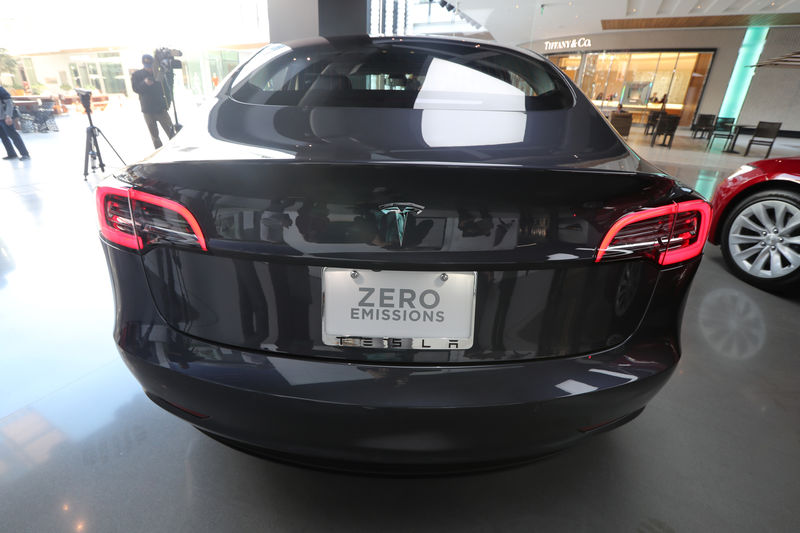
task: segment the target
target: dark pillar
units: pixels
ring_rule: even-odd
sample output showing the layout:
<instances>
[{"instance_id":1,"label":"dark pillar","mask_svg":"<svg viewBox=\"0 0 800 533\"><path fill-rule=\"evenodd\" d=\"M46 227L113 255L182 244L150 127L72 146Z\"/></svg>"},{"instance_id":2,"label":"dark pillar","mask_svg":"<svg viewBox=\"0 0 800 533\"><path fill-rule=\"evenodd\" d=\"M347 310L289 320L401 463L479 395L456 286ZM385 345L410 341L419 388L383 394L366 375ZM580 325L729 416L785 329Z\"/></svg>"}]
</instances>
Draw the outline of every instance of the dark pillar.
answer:
<instances>
[{"instance_id":1,"label":"dark pillar","mask_svg":"<svg viewBox=\"0 0 800 533\"><path fill-rule=\"evenodd\" d=\"M347 35L363 35L368 33L368 0L318 0L318 12L319 34L324 37Z\"/></svg>"}]
</instances>

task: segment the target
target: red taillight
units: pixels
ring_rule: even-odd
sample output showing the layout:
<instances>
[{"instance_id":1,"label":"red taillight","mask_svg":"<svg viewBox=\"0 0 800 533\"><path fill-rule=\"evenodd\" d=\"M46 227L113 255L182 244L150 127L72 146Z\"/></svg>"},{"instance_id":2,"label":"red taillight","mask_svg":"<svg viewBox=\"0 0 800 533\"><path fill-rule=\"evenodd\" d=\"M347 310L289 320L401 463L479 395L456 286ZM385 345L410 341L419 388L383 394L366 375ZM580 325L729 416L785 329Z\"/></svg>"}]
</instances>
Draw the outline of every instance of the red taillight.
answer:
<instances>
[{"instance_id":1,"label":"red taillight","mask_svg":"<svg viewBox=\"0 0 800 533\"><path fill-rule=\"evenodd\" d=\"M644 210L626 215L615 222L602 241L595 260L625 257L632 255L649 257L660 264L667 265L687 260L700 254L707 238L711 215L711 209L708 203L702 200L693 200Z\"/></svg>"},{"instance_id":2,"label":"red taillight","mask_svg":"<svg viewBox=\"0 0 800 533\"><path fill-rule=\"evenodd\" d=\"M96 193L97 208L102 236L112 242L133 249L141 250L148 245L166 242L191 246L199 246L202 250L207 250L205 239L197 221L190 211L184 206L171 200L136 190L110 187L98 187Z\"/></svg>"},{"instance_id":3,"label":"red taillight","mask_svg":"<svg viewBox=\"0 0 800 533\"><path fill-rule=\"evenodd\" d=\"M108 187L98 187L96 191L96 201L101 234L110 241L125 247L136 249L142 249L142 240L135 235L133 220L131 213L128 194L127 190Z\"/></svg>"},{"instance_id":4,"label":"red taillight","mask_svg":"<svg viewBox=\"0 0 800 533\"><path fill-rule=\"evenodd\" d=\"M135 190L130 188L129 192L137 233L142 234L144 239L144 244L156 243L162 240L189 245L199 245L203 250L207 250L205 239L197 221L190 211L184 206L172 200Z\"/></svg>"}]
</instances>

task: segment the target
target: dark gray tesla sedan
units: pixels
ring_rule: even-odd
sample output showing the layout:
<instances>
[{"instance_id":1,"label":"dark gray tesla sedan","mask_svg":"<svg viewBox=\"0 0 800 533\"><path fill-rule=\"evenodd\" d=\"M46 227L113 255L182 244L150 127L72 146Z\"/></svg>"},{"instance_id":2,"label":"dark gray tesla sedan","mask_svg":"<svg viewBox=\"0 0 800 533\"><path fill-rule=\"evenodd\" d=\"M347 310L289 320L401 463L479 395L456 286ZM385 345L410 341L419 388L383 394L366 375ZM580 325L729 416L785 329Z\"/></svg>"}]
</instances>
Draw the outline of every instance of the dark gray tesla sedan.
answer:
<instances>
[{"instance_id":1,"label":"dark gray tesla sedan","mask_svg":"<svg viewBox=\"0 0 800 533\"><path fill-rule=\"evenodd\" d=\"M359 37L266 46L222 83L201 127L186 129L150 158L101 183L96 192L101 234L114 288L116 307L115 339L124 360L154 402L213 437L240 449L287 461L343 468L421 470L491 466L520 461L561 449L590 434L616 427L634 418L667 380L680 356L678 338L683 304L699 263L711 213L707 202L634 154L581 92L548 61L528 51L457 39Z\"/></svg>"}]
</instances>

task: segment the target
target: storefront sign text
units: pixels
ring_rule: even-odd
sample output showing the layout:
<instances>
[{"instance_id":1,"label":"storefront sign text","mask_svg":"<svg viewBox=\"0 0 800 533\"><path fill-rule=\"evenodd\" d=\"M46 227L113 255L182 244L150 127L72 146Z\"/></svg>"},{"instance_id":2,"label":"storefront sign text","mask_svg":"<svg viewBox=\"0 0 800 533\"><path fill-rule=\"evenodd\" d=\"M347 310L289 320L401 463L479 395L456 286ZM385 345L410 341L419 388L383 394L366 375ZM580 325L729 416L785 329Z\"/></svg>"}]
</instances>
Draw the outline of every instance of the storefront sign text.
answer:
<instances>
[{"instance_id":1,"label":"storefront sign text","mask_svg":"<svg viewBox=\"0 0 800 533\"><path fill-rule=\"evenodd\" d=\"M591 47L592 45L591 39L583 37L577 39L554 41L544 41L545 51L559 50L571 48L584 48Z\"/></svg>"}]
</instances>

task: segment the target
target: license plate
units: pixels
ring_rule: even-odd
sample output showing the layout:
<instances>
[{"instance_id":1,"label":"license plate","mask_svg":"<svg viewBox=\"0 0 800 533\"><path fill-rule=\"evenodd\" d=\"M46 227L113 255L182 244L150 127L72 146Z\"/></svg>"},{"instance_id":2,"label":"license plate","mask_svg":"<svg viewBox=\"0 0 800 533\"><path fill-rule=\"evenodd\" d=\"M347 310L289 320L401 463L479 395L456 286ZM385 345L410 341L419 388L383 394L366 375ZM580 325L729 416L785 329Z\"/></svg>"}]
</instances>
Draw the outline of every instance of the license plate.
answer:
<instances>
[{"instance_id":1,"label":"license plate","mask_svg":"<svg viewBox=\"0 0 800 533\"><path fill-rule=\"evenodd\" d=\"M327 345L369 348L463 350L472 347L475 306L476 273L472 272L443 272L377 271L356 269L324 268L322 275L323 302L322 329L323 342Z\"/></svg>"}]
</instances>

